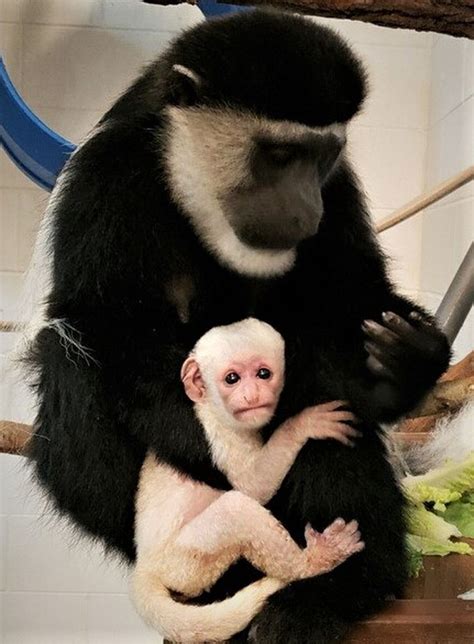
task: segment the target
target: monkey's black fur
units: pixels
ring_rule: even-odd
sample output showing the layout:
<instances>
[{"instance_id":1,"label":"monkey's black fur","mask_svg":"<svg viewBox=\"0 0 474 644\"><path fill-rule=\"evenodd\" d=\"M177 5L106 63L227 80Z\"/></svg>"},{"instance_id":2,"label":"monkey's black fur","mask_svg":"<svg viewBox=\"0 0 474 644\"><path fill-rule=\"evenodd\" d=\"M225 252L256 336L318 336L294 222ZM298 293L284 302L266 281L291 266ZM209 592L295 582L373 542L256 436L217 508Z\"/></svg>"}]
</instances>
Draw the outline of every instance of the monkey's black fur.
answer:
<instances>
[{"instance_id":1,"label":"monkey's black fur","mask_svg":"<svg viewBox=\"0 0 474 644\"><path fill-rule=\"evenodd\" d=\"M282 333L287 343L287 381L277 421L317 402L346 398L361 421L362 436L353 450L334 441L309 441L269 507L301 544L306 522L321 530L338 516L357 520L367 548L327 575L295 583L272 597L250 629L252 639L264 644L324 644L340 638L351 623L379 608L387 595L401 595L406 578L403 501L386 458L377 423L392 420L414 405L447 366L450 351L444 341L429 355L420 350L415 362L403 346L393 350L401 376L395 381L379 379L368 371L361 324L365 318L380 320L382 311L392 310L406 318L416 306L395 294L385 272L384 260L369 227L363 198L348 164L342 161L323 188L324 217L317 235L299 245L296 266L282 278L253 279L224 268L206 251L173 201L162 170L161 139L167 123L162 110L168 102L188 101L170 73L173 63L189 66L205 80L199 104L250 109L267 117L317 125L349 120L357 111L365 93L362 69L345 44L332 32L293 16L257 12L203 24L181 37L118 101L101 122L105 126L74 155L67 169L53 227L54 273L48 316L65 319L79 334L95 362L68 350L54 329L42 329L30 356L38 370L39 410L32 452L39 478L55 499L59 510L73 517L84 530L133 561L133 504L139 470L145 451L151 448L163 459L211 485L227 489L229 483L211 464L206 442L179 381L180 365L198 338L211 327L251 316L267 321ZM188 323L183 325L165 289L177 275L191 277L195 290ZM213 596L223 597L253 575L239 563L217 585Z\"/></svg>"}]
</instances>

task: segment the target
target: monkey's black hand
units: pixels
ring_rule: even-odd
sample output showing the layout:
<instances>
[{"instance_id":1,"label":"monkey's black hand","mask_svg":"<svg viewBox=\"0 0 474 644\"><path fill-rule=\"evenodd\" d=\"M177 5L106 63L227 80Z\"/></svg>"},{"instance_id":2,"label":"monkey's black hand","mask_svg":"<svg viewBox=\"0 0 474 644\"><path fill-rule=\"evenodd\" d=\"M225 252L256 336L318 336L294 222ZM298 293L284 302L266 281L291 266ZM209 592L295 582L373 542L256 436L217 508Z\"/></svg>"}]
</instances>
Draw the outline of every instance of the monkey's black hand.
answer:
<instances>
[{"instance_id":1,"label":"monkey's black hand","mask_svg":"<svg viewBox=\"0 0 474 644\"><path fill-rule=\"evenodd\" d=\"M366 364L371 373L386 382L382 391L388 405L392 402L394 407L409 408L415 405L448 366L450 351L447 338L436 326L416 311L409 314L409 321L390 311L382 314L383 324L370 320L365 320L362 327L367 339L364 345L368 355Z\"/></svg>"}]
</instances>

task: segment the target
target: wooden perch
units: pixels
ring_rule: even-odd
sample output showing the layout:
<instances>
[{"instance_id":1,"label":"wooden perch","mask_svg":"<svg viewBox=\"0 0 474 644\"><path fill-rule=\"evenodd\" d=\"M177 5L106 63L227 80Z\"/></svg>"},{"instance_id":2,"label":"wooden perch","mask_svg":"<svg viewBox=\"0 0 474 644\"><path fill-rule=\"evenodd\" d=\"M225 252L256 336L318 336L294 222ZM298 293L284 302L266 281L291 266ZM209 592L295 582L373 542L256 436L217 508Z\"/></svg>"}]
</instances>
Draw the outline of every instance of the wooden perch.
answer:
<instances>
[{"instance_id":1,"label":"wooden perch","mask_svg":"<svg viewBox=\"0 0 474 644\"><path fill-rule=\"evenodd\" d=\"M414 433L429 432L443 414L455 412L466 402L474 396L472 380L474 376L474 350L462 360L450 367L440 379L435 387L413 412L398 426L397 431ZM437 395L445 404L436 401ZM466 394L464 398L462 392Z\"/></svg>"},{"instance_id":2,"label":"wooden perch","mask_svg":"<svg viewBox=\"0 0 474 644\"><path fill-rule=\"evenodd\" d=\"M454 412L464 404L474 397L474 375L470 377L443 382L439 382L425 398L419 406L408 415L409 418L416 418Z\"/></svg>"},{"instance_id":3,"label":"wooden perch","mask_svg":"<svg viewBox=\"0 0 474 644\"><path fill-rule=\"evenodd\" d=\"M22 324L18 322L8 321L1 321L0 319L0 332L16 332L21 329L23 325Z\"/></svg>"},{"instance_id":4,"label":"wooden perch","mask_svg":"<svg viewBox=\"0 0 474 644\"><path fill-rule=\"evenodd\" d=\"M272 6L305 14L329 18L349 19L372 23L383 26L426 31L431 31L469 38L474 38L474 14L472 0L285 0L281 1L277 0L233 0L233 4L257 6ZM177 0L144 0L148 3L162 5L177 4ZM186 0L188 4L196 4L196 0Z\"/></svg>"},{"instance_id":5,"label":"wooden perch","mask_svg":"<svg viewBox=\"0 0 474 644\"><path fill-rule=\"evenodd\" d=\"M13 422L14 421L0 421L0 453L19 454L25 455L27 452L27 447L32 435L33 431L32 427L26 424Z\"/></svg>"}]
</instances>

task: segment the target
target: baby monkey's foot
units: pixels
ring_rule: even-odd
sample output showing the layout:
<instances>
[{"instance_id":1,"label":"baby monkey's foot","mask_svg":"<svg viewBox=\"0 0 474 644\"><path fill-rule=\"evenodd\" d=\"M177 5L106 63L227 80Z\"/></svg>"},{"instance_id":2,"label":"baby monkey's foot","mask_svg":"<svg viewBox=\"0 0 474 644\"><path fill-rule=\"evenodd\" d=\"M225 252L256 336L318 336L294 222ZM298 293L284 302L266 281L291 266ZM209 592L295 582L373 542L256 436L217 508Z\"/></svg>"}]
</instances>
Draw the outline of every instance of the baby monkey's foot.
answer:
<instances>
[{"instance_id":1,"label":"baby monkey's foot","mask_svg":"<svg viewBox=\"0 0 474 644\"><path fill-rule=\"evenodd\" d=\"M358 529L358 524L356 520L346 523L342 518L338 518L321 533L317 532L308 523L305 532L308 574L304 575L309 577L328 572L343 562L353 554L361 551L365 545L360 539L361 535Z\"/></svg>"}]
</instances>

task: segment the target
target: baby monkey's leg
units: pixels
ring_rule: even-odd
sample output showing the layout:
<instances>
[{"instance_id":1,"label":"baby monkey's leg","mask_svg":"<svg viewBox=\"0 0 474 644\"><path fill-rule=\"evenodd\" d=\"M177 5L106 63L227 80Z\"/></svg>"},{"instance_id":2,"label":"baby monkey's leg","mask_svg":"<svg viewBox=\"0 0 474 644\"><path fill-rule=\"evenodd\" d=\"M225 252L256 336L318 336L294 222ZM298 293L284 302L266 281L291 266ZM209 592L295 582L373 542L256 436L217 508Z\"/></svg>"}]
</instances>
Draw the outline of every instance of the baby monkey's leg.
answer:
<instances>
[{"instance_id":1,"label":"baby monkey's leg","mask_svg":"<svg viewBox=\"0 0 474 644\"><path fill-rule=\"evenodd\" d=\"M340 518L319 537L314 531L307 531L307 548L301 549L295 542L281 523L277 521L269 511L249 497L237 491L231 491L224 494L185 526L181 530L176 540L176 546L202 554L202 565L201 578L205 587L213 584L229 566L229 554L235 559L243 556L268 576L287 582L317 575L328 571L362 548L356 522L346 523ZM199 566L200 558L196 556L194 565Z\"/></svg>"}]
</instances>

